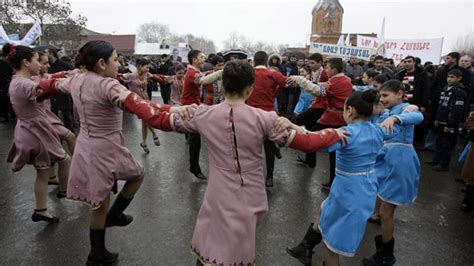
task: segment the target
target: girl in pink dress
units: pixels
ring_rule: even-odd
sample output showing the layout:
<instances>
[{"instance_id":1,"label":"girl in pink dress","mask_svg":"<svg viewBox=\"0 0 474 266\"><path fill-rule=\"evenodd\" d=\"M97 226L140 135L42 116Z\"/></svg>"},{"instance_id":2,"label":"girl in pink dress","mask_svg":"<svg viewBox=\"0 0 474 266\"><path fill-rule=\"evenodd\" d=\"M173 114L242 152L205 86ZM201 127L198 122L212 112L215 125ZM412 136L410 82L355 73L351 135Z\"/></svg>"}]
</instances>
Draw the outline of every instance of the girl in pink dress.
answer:
<instances>
[{"instance_id":1,"label":"girl in pink dress","mask_svg":"<svg viewBox=\"0 0 474 266\"><path fill-rule=\"evenodd\" d=\"M67 186L70 158L61 145L58 131L52 124L46 113L44 105L36 102L35 92L36 84L31 80L32 76L38 75L41 66L37 52L30 48L25 46L16 46L8 44L3 47L3 53L7 55L7 59L15 69L16 73L11 82L9 89L11 102L14 110L18 118L13 139L13 142L9 151L7 161L11 163L11 167L14 172L21 170L25 164L32 164L36 170L37 176L34 188L36 207L32 216L33 222L44 221L51 223L59 222L59 218L54 216L47 211L47 190L49 174L51 166L57 162L59 165L59 178L60 192L57 197L62 197L65 193Z\"/></svg>"},{"instance_id":2,"label":"girl in pink dress","mask_svg":"<svg viewBox=\"0 0 474 266\"><path fill-rule=\"evenodd\" d=\"M278 116L275 112L267 112L245 104L246 100L252 92L255 75L253 67L245 61L231 61L225 65L222 78L225 95L225 99L223 103L211 106L201 105L190 120L175 118L173 125L176 131L184 133L199 133L208 143L210 175L206 192L196 223L191 245L192 253L198 257L197 265L255 265L255 249L256 227L264 218L268 209L262 165L262 150L263 142L268 139L282 145L305 151L322 149L340 141L340 132L334 129L306 134L286 127L280 130L276 127Z\"/></svg>"},{"instance_id":3,"label":"girl in pink dress","mask_svg":"<svg viewBox=\"0 0 474 266\"><path fill-rule=\"evenodd\" d=\"M149 101L147 92L148 79L152 79L160 83L164 83L164 77L159 75L154 75L149 72L150 62L146 59L137 59L137 69L136 73L127 73L122 75L123 81L127 83L130 90L138 95L142 98ZM153 137L153 141L156 146L160 146L160 142L158 137L154 129L147 125L142 119L142 141L140 145L147 154L150 152L148 148L146 143L148 130L150 130Z\"/></svg>"},{"instance_id":4,"label":"girl in pink dress","mask_svg":"<svg viewBox=\"0 0 474 266\"><path fill-rule=\"evenodd\" d=\"M117 53L110 43L99 41L89 41L80 50L79 61L89 69L86 73L77 75L61 80L52 79L40 81L38 97L42 99L58 92L71 94L78 111L81 127L72 161L67 198L87 203L91 207L90 228L90 234L91 250L88 256L87 265L114 264L117 260L119 254L109 252L105 247L105 228L113 226L126 226L132 222L133 217L123 213L132 200L141 185L144 174L144 169L125 146L122 131L123 109L136 114L151 126L167 131L171 130L171 122L172 116L166 111L186 113L187 107L172 107L168 105L161 106L143 99L136 94L129 91L116 80L118 68ZM117 180L125 180L126 182L109 211L110 192L115 188Z\"/></svg>"},{"instance_id":5,"label":"girl in pink dress","mask_svg":"<svg viewBox=\"0 0 474 266\"><path fill-rule=\"evenodd\" d=\"M69 155L72 155L74 151L75 141L75 134L65 127L63 123L51 110L51 106L50 99L45 99L42 103L46 114L54 129L62 141L65 141L67 145L69 151ZM59 77L64 76L68 73L54 74L52 75L48 74L49 62L47 55L42 52L38 52L39 56L39 61L41 65L39 75L31 77L35 83L39 83L42 79L48 79L54 77ZM56 164L51 166L49 176L48 185L59 185L59 182L55 173ZM57 194L58 197L66 197L66 192L60 190Z\"/></svg>"},{"instance_id":6,"label":"girl in pink dress","mask_svg":"<svg viewBox=\"0 0 474 266\"><path fill-rule=\"evenodd\" d=\"M181 97L183 89L184 80L185 72L185 68L182 64L178 64L175 69L175 75L173 76L167 77L167 82L170 84L171 92L170 98L173 105L181 105Z\"/></svg>"}]
</instances>

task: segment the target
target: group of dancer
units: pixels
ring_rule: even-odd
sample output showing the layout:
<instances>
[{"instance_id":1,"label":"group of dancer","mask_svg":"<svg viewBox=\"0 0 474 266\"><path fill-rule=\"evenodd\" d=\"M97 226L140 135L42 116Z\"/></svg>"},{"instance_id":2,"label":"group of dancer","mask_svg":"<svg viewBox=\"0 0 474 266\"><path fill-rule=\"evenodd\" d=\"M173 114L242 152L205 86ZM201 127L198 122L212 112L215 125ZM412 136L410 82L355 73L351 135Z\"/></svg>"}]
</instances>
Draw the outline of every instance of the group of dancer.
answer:
<instances>
[{"instance_id":1,"label":"group of dancer","mask_svg":"<svg viewBox=\"0 0 474 266\"><path fill-rule=\"evenodd\" d=\"M190 64L185 74L180 105L163 105L151 102L143 92L148 78L163 82L176 82L175 77L154 76L148 73L146 61L141 62L136 74L117 76L117 53L110 43L90 40L79 51L77 62L82 70L54 75L44 75L44 59L30 47L5 45L2 50L16 72L10 84L11 101L18 118L13 141L8 158L14 171L20 171L25 164L33 164L37 173L35 192L36 206L32 217L33 221L59 222L59 218L47 211L47 188L53 166L58 165L59 196L90 205L90 252L87 258L87 265L107 265L117 263L118 253L108 252L105 243L106 227L129 225L134 217L124 214L143 181L145 170L125 146L122 130L123 111L135 114L143 121L142 148L146 148L146 132L151 128L156 146L160 143L152 128L189 134L191 152L197 153L190 142L200 142L201 135L205 139L209 152L209 180L196 223L191 243L191 251L197 258L196 265L254 265L256 230L268 211L266 187L272 178L274 154L277 147L287 147L309 153L323 151L330 153L332 174L329 195L323 202L317 216L298 245L287 249L288 254L311 266L314 247L322 241L324 245L324 264L339 265L339 255L353 257L364 235L367 221L377 210L381 219L381 235L375 236L376 254L363 260L364 265L394 265L394 215L396 206L412 204L417 194L420 171L419 160L412 145L414 126L424 120L417 107L404 102L404 88L401 82L394 80L386 81L378 88L356 91L342 73L342 60L335 58L329 60L326 70L321 70L320 55L313 56L313 63L320 65L311 70L311 77L285 76L268 68L268 55L263 51L254 55L254 66L244 60L229 61L223 66L219 59L213 73L201 73L204 54L197 50L190 51L188 57ZM310 132L274 112L273 105L277 90L297 85L315 96L324 108L316 131ZM48 98L59 93L71 95L80 121L80 130L76 139L47 109ZM213 105L199 105L188 96L199 97L200 91L192 90L211 83L215 92L222 91L223 96L212 100ZM202 174L198 162L190 153L191 172L200 178ZM116 192L118 180L127 181L110 208L110 193ZM262 145L265 149L268 178L264 179ZM69 144L69 153L62 148L62 140ZM327 82L319 82L323 72L327 77ZM120 83L130 83L130 91Z\"/></svg>"}]
</instances>

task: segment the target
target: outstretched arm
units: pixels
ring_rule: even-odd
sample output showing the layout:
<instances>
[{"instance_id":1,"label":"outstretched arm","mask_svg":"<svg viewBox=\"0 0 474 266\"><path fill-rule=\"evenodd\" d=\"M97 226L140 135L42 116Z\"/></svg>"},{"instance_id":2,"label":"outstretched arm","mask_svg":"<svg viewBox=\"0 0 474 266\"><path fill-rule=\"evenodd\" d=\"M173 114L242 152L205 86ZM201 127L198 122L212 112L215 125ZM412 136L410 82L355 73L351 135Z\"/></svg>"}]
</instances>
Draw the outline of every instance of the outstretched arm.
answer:
<instances>
[{"instance_id":1,"label":"outstretched arm","mask_svg":"<svg viewBox=\"0 0 474 266\"><path fill-rule=\"evenodd\" d=\"M222 78L222 70L219 70L203 77L199 78L199 84L201 85L205 85L210 84L218 80L221 80Z\"/></svg>"},{"instance_id":2,"label":"outstretched arm","mask_svg":"<svg viewBox=\"0 0 474 266\"><path fill-rule=\"evenodd\" d=\"M309 80L308 80L302 76L291 76L287 78L287 83L296 83L306 91L310 93L315 96L325 96L325 87L314 83Z\"/></svg>"}]
</instances>

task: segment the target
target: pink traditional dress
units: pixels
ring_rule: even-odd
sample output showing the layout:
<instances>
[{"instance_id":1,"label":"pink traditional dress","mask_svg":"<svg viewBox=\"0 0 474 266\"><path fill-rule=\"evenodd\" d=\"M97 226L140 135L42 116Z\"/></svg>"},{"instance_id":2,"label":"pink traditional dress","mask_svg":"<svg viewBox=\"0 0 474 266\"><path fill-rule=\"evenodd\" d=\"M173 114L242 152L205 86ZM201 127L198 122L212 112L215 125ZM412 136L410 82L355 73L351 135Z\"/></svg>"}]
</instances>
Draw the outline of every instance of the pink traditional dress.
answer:
<instances>
[{"instance_id":1,"label":"pink traditional dress","mask_svg":"<svg viewBox=\"0 0 474 266\"><path fill-rule=\"evenodd\" d=\"M148 96L147 91L148 79L152 79L157 82L161 84L162 84L166 81L165 80L164 76L160 75L154 75L150 73L148 73L140 75L136 73L125 73L127 74L122 74L124 82L128 83L128 86L130 90L138 95L142 98L146 100L150 100Z\"/></svg>"},{"instance_id":2,"label":"pink traditional dress","mask_svg":"<svg viewBox=\"0 0 474 266\"><path fill-rule=\"evenodd\" d=\"M18 118L14 134L13 142L9 151L7 162L11 163L11 167L13 171L20 171L25 164L32 164L38 169L47 169L55 162L65 159L66 153L61 144L58 132L52 124L45 110L44 104L36 102L36 97L33 92L33 89L37 84L30 79L14 76L9 86L10 98L14 110Z\"/></svg>"},{"instance_id":3,"label":"pink traditional dress","mask_svg":"<svg viewBox=\"0 0 474 266\"><path fill-rule=\"evenodd\" d=\"M141 117L149 118L150 125L164 130L171 130L169 114L161 111L166 111L165 106L160 109L156 104L143 101L142 109L136 110L130 108L142 102L140 98L133 98L136 94L131 93L115 79L103 77L93 72L88 72L64 79L54 88L59 92L71 94L79 115L81 128L76 141L75 151L72 159L67 192L68 199L83 201L95 208L100 207L104 199L109 195L117 180L137 180L143 173L143 167L132 155L125 145L122 130L123 108L129 106L128 110L136 113L142 111ZM123 106L121 97L128 94L127 101Z\"/></svg>"},{"instance_id":4,"label":"pink traditional dress","mask_svg":"<svg viewBox=\"0 0 474 266\"><path fill-rule=\"evenodd\" d=\"M170 77L167 77L167 81L170 85L171 92L170 94L170 98L173 105L181 105L181 97L183 89L184 81L184 77L182 80L178 80L175 75Z\"/></svg>"},{"instance_id":5,"label":"pink traditional dress","mask_svg":"<svg viewBox=\"0 0 474 266\"><path fill-rule=\"evenodd\" d=\"M43 108L47 118L49 120L53 127L56 133L60 138L62 140L66 139L66 138L70 133L71 135L71 131L65 127L63 123L56 114L54 114L51 110L51 104L50 99L45 99L45 100L39 103ZM46 77L36 76L32 77L32 79L37 85L41 80L46 79Z\"/></svg>"},{"instance_id":6,"label":"pink traditional dress","mask_svg":"<svg viewBox=\"0 0 474 266\"><path fill-rule=\"evenodd\" d=\"M278 117L275 112L268 112L243 104L234 104L222 103L214 106L200 106L191 120L175 119L174 126L176 131L184 133L199 133L208 142L210 172L207 189L204 198L196 223L191 246L192 252L204 263L216 265L253 265L255 261L255 249L256 227L264 218L268 210L267 197L262 165L263 156L262 151L263 142L268 139L282 145L291 143L291 147L299 149L306 147L314 148L315 146L307 145L311 139L323 149L340 140L332 130L326 135L319 134L303 135L299 134L293 135L290 130L278 134L273 128Z\"/></svg>"}]
</instances>

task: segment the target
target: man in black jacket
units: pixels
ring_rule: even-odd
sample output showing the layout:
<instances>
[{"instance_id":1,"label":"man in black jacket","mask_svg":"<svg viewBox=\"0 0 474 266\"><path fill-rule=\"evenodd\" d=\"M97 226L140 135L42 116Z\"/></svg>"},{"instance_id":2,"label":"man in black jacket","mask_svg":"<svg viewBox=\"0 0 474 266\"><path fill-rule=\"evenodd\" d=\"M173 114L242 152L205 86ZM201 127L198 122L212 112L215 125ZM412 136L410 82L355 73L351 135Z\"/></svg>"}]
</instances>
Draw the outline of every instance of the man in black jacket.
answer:
<instances>
[{"instance_id":1,"label":"man in black jacket","mask_svg":"<svg viewBox=\"0 0 474 266\"><path fill-rule=\"evenodd\" d=\"M172 62L167 54L163 54L160 58L160 64L158 68L158 74L166 75L170 75L170 71L173 67L173 62ZM165 84L160 86L161 93L164 105L165 104L169 104L170 100L170 95L171 91L170 86L169 84Z\"/></svg>"},{"instance_id":2,"label":"man in black jacket","mask_svg":"<svg viewBox=\"0 0 474 266\"><path fill-rule=\"evenodd\" d=\"M51 98L51 109L57 116L60 110L61 111L65 127L72 131L74 130L73 105L72 99L70 95L64 94L57 94ZM58 72L72 70L73 68L72 66L58 57L58 51L54 48L49 48L44 50L48 58L50 66L48 73L53 74Z\"/></svg>"},{"instance_id":3,"label":"man in black jacket","mask_svg":"<svg viewBox=\"0 0 474 266\"><path fill-rule=\"evenodd\" d=\"M408 56L403 60L404 69L395 76L406 85L407 89L405 92L405 100L420 107L420 111L421 111L425 117L429 108L430 96L430 90L428 82L427 74L422 68L417 66L415 58L412 56ZM415 137L414 135L416 141L422 141L424 136L427 132L427 127L424 123L420 125L415 127Z\"/></svg>"},{"instance_id":4,"label":"man in black jacket","mask_svg":"<svg viewBox=\"0 0 474 266\"><path fill-rule=\"evenodd\" d=\"M11 105L8 92L10 82L13 75L14 71L10 64L4 60L2 55L0 59L0 117L4 119L0 122L8 122L12 118L16 117Z\"/></svg>"}]
</instances>

